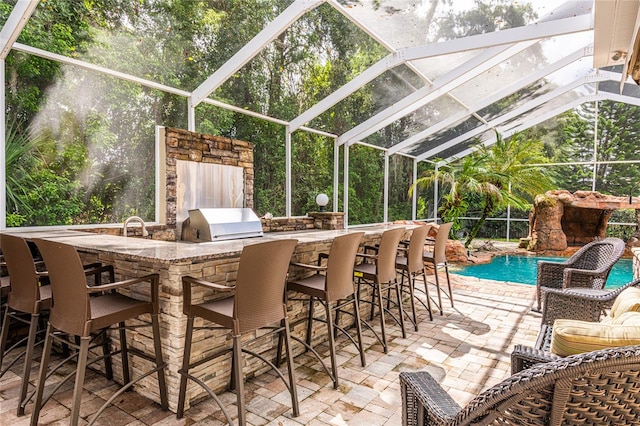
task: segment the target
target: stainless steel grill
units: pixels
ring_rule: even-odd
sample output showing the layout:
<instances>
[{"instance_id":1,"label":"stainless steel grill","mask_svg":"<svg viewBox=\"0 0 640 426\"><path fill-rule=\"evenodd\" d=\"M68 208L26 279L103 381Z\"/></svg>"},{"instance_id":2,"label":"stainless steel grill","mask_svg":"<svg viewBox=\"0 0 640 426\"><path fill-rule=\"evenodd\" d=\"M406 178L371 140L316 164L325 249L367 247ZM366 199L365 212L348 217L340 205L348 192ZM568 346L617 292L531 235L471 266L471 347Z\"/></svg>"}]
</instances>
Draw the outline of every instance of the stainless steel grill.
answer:
<instances>
[{"instance_id":1,"label":"stainless steel grill","mask_svg":"<svg viewBox=\"0 0 640 426\"><path fill-rule=\"evenodd\" d=\"M263 236L262 225L260 220L251 208L201 208L188 211L189 218L183 222L182 229L182 239L195 242L205 242Z\"/></svg>"}]
</instances>

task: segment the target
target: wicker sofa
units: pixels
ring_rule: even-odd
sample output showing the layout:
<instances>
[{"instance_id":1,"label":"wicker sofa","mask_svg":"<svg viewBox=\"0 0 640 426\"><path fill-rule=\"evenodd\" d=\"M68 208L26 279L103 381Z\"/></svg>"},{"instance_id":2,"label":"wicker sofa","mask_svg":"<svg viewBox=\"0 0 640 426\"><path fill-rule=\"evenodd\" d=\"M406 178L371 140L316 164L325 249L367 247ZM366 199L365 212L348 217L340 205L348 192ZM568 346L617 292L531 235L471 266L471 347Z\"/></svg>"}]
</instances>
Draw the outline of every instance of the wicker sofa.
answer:
<instances>
[{"instance_id":1,"label":"wicker sofa","mask_svg":"<svg viewBox=\"0 0 640 426\"><path fill-rule=\"evenodd\" d=\"M629 320L628 325L639 324L637 329L620 330L625 324L615 324L611 315L603 318L605 310L614 306L617 300L616 310L618 315L622 315L626 311L640 310L640 304L632 303L630 293L635 298L634 292L640 293L640 280L635 280L615 290L571 289L549 289L545 292L540 332L534 347L528 347L521 345L516 345L511 356L512 373L516 373L537 364L552 361L562 357L558 354L571 349L563 348L552 351L552 347L554 343L554 325L558 319L564 330L569 330L573 326L580 326L588 329L585 333L593 335L598 332L598 327L614 327L613 332L609 330L603 330L607 335L618 334L622 331L627 334L631 333L631 338L636 337L640 340L640 322L633 321L640 319L640 312L636 312L636 317L625 316L622 320ZM590 339L582 336L577 339ZM577 347L575 353L583 348ZM561 335L556 331L557 336Z\"/></svg>"}]
</instances>

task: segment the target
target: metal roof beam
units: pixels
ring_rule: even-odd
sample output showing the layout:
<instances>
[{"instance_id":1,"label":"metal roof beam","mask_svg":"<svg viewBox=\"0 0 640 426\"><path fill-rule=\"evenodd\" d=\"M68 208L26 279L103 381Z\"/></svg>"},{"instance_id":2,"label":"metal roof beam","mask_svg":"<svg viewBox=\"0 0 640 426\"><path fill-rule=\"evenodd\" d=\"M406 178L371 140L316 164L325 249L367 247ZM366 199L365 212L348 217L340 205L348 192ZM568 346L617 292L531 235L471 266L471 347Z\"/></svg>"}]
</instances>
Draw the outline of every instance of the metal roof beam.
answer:
<instances>
[{"instance_id":1,"label":"metal roof beam","mask_svg":"<svg viewBox=\"0 0 640 426\"><path fill-rule=\"evenodd\" d=\"M516 133L527 129L554 117L587 102L606 99L601 95L589 95L577 99L569 103L560 106L541 115L534 118L526 123L511 129L500 132L503 138L509 137ZM472 153L478 149L474 147L471 147L455 155L437 163L440 166L456 160ZM489 146L495 143L497 139L493 138L481 144L488 147Z\"/></svg>"},{"instance_id":2,"label":"metal roof beam","mask_svg":"<svg viewBox=\"0 0 640 426\"><path fill-rule=\"evenodd\" d=\"M581 49L577 50L571 54L548 66L528 75L500 91L495 93L475 104L469 106L469 108L453 115L393 146L389 150L390 155L394 154L404 149L423 141L427 137L453 125L457 122L496 102L505 97L510 95L527 86L564 67L585 57L593 55L593 45L591 44Z\"/></svg>"},{"instance_id":3,"label":"metal roof beam","mask_svg":"<svg viewBox=\"0 0 640 426\"><path fill-rule=\"evenodd\" d=\"M424 105L429 101L423 103L423 98L419 96L420 92L426 90L425 87L409 96L347 132L338 139L339 143L346 143L351 144L367 136L384 127L399 118L406 115ZM593 27L593 22L590 15L586 16L582 16L573 19L580 19L582 26L572 26L571 29L560 27L559 20L536 24L510 30L500 31L499 34L526 28L529 42L537 42L541 39L550 36L546 31L544 36L537 38L532 36L535 34L542 34L538 32L543 25L553 23L552 28L556 29L555 35L591 30ZM455 85L447 85L443 92L451 90ZM470 61L457 68L460 69L471 62ZM439 79L451 77L451 73ZM404 105L414 102L413 106L404 106ZM511 46L522 45L522 42ZM498 46L487 50L498 49ZM480 56L478 54L472 61ZM458 85L465 81L462 79ZM549 30L547 26L542 27Z\"/></svg>"},{"instance_id":4,"label":"metal roof beam","mask_svg":"<svg viewBox=\"0 0 640 426\"><path fill-rule=\"evenodd\" d=\"M614 74L605 72L589 75L575 80L569 84L548 93L530 101L516 109L474 129L422 154L417 157L418 160L423 160L434 156L441 152L467 140L471 139L484 132L516 117L520 116L529 111L559 96L584 84L602 81L613 80L614 76L619 76L619 74Z\"/></svg>"},{"instance_id":5,"label":"metal roof beam","mask_svg":"<svg viewBox=\"0 0 640 426\"><path fill-rule=\"evenodd\" d=\"M611 92L600 92L596 95L591 95L585 96L563 105L531 119L519 126L505 130L500 132L503 138L509 137L518 132L525 130L565 112L587 102L602 101L606 100L640 106L640 99ZM451 157L437 163L439 166L470 154L475 151L475 148L469 148ZM618 81L622 74L618 73L609 73L609 79L613 81ZM497 141L494 137L488 141L484 141L483 145L489 146Z\"/></svg>"},{"instance_id":6,"label":"metal roof beam","mask_svg":"<svg viewBox=\"0 0 640 426\"><path fill-rule=\"evenodd\" d=\"M10 15L0 31L0 60L5 60L13 45L19 36L22 30L39 3L39 0L32 1L28 0L19 0L13 8Z\"/></svg>"},{"instance_id":7,"label":"metal roof beam","mask_svg":"<svg viewBox=\"0 0 640 426\"><path fill-rule=\"evenodd\" d=\"M372 134L404 116L427 104L433 100L488 70L534 44L538 40L530 40L511 46L499 46L490 48L459 66L452 71L435 80L433 85L423 87L345 133L338 138L338 144L346 143L350 145Z\"/></svg>"},{"instance_id":8,"label":"metal roof beam","mask_svg":"<svg viewBox=\"0 0 640 426\"><path fill-rule=\"evenodd\" d=\"M515 28L497 32L488 33L436 43L402 49L382 59L357 76L340 88L291 121L291 127L292 131L318 116L331 107L347 97L382 73L402 63L442 55L517 43L524 41L577 32L585 31L593 29L593 21L589 15L580 15L580 16Z\"/></svg>"},{"instance_id":9,"label":"metal roof beam","mask_svg":"<svg viewBox=\"0 0 640 426\"><path fill-rule=\"evenodd\" d=\"M194 107L201 103L203 99L207 97L262 50L267 45L277 37L299 18L307 12L315 8L326 1L324 0L296 0L247 43L235 54L193 91L189 99L190 107Z\"/></svg>"}]
</instances>

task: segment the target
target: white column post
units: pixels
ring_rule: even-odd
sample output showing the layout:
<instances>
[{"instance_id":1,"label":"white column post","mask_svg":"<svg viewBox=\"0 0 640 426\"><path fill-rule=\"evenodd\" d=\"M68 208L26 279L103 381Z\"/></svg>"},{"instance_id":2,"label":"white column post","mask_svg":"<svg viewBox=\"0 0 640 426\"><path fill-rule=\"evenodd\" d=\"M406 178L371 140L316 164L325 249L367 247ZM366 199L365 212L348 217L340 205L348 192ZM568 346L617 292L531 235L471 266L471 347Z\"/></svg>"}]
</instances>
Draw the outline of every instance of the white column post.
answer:
<instances>
[{"instance_id":1,"label":"white column post","mask_svg":"<svg viewBox=\"0 0 640 426\"><path fill-rule=\"evenodd\" d=\"M417 216L417 191L418 193L417 187L414 187L414 189L412 193L412 220L416 220ZM418 161L414 157L413 164L412 185L414 185L417 180L417 169Z\"/></svg>"},{"instance_id":2,"label":"white column post","mask_svg":"<svg viewBox=\"0 0 640 426\"><path fill-rule=\"evenodd\" d=\"M285 148L286 152L285 156L286 162L286 174L285 178L286 196L286 217L291 217L291 169L292 171L291 162L291 134L289 124L285 128Z\"/></svg>"},{"instance_id":3,"label":"white column post","mask_svg":"<svg viewBox=\"0 0 640 426\"><path fill-rule=\"evenodd\" d=\"M388 152L385 151L384 158L384 177L383 196L383 200L384 204L383 209L383 221L384 223L388 222L388 204L389 194L388 196L389 188L389 157Z\"/></svg>"},{"instance_id":4,"label":"white column post","mask_svg":"<svg viewBox=\"0 0 640 426\"><path fill-rule=\"evenodd\" d=\"M349 145L344 143L344 156L343 173L344 189L343 198L344 214L345 212L344 219L344 225L346 229L348 226L348 219L349 215L348 210L348 204L349 182Z\"/></svg>"}]
</instances>

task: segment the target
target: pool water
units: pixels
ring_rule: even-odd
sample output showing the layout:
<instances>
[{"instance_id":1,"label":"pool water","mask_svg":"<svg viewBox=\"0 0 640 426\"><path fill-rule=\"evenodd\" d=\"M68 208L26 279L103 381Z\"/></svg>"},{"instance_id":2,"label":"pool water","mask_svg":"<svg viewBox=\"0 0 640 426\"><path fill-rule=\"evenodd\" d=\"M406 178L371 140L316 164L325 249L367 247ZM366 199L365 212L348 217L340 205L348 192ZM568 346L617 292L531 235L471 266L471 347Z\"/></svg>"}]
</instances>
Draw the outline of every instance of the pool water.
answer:
<instances>
[{"instance_id":1,"label":"pool water","mask_svg":"<svg viewBox=\"0 0 640 426\"><path fill-rule=\"evenodd\" d=\"M512 255L504 255L502 256L495 256L490 263L484 264L466 266L458 268L451 268L451 272L456 274L500 281L505 281L535 285L537 277L537 263L541 260L559 262L563 262L567 258L555 257L547 257ZM609 276L606 284L606 288L615 288L627 283L633 279L632 264L632 259L620 259L614 266Z\"/></svg>"}]
</instances>

